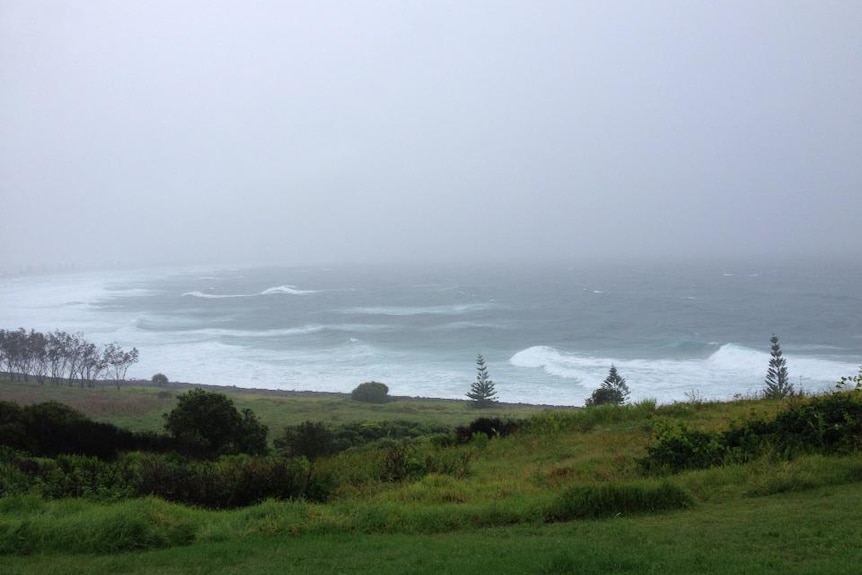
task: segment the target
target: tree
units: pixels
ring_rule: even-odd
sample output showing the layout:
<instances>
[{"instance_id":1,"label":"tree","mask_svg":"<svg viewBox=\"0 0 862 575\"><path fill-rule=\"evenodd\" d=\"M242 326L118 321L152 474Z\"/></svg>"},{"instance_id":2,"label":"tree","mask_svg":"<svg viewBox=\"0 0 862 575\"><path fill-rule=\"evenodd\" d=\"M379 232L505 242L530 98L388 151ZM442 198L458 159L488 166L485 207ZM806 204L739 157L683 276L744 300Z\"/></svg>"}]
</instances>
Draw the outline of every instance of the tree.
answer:
<instances>
[{"instance_id":1,"label":"tree","mask_svg":"<svg viewBox=\"0 0 862 575\"><path fill-rule=\"evenodd\" d=\"M177 439L197 447L207 456L215 456L240 452L253 453L261 451L261 443L266 444L267 427L261 424L249 409L240 414L231 399L224 395L196 388L178 396L178 404L170 413L165 415L165 429Z\"/></svg>"},{"instance_id":2,"label":"tree","mask_svg":"<svg viewBox=\"0 0 862 575\"><path fill-rule=\"evenodd\" d=\"M614 365L612 365L607 376L599 388L593 391L591 397L586 400L586 406L588 407L606 404L618 405L622 405L627 402L629 395L629 389L624 378L620 376Z\"/></svg>"},{"instance_id":3,"label":"tree","mask_svg":"<svg viewBox=\"0 0 862 575\"><path fill-rule=\"evenodd\" d=\"M118 390L120 389L121 382L125 380L126 374L130 366L138 361L139 353L137 349L133 347L130 352L126 352L114 342L107 345L103 348L103 361L110 373Z\"/></svg>"},{"instance_id":4,"label":"tree","mask_svg":"<svg viewBox=\"0 0 862 575\"><path fill-rule=\"evenodd\" d=\"M771 356L763 390L763 397L771 399L778 399L788 397L794 395L794 388L792 383L789 378L785 358L783 357L777 336L773 335L770 340L771 344Z\"/></svg>"},{"instance_id":5,"label":"tree","mask_svg":"<svg viewBox=\"0 0 862 575\"><path fill-rule=\"evenodd\" d=\"M482 354L478 354L476 362L476 366L477 372L476 381L472 384L470 392L465 395L471 400L470 405L475 408L484 408L489 407L497 403L496 393L493 382L488 375L487 368L485 364L485 360Z\"/></svg>"},{"instance_id":6,"label":"tree","mask_svg":"<svg viewBox=\"0 0 862 575\"><path fill-rule=\"evenodd\" d=\"M167 385L168 379L163 373L158 373L152 376L151 381L153 384L161 387Z\"/></svg>"},{"instance_id":7,"label":"tree","mask_svg":"<svg viewBox=\"0 0 862 575\"><path fill-rule=\"evenodd\" d=\"M298 425L285 427L283 436L274 440L275 447L287 455L294 457L304 457L312 462L317 459L332 454L335 450L335 436L328 426L320 422L306 421Z\"/></svg>"},{"instance_id":8,"label":"tree","mask_svg":"<svg viewBox=\"0 0 862 575\"><path fill-rule=\"evenodd\" d=\"M388 393L389 389L385 384L372 381L363 383L356 387L351 393L351 399L358 401L372 403L384 403L389 400Z\"/></svg>"},{"instance_id":9,"label":"tree","mask_svg":"<svg viewBox=\"0 0 862 575\"><path fill-rule=\"evenodd\" d=\"M252 455L265 455L268 450L267 438L268 432L268 427L260 421L251 409L246 408L241 411L242 417L237 435L235 443L238 451Z\"/></svg>"}]
</instances>

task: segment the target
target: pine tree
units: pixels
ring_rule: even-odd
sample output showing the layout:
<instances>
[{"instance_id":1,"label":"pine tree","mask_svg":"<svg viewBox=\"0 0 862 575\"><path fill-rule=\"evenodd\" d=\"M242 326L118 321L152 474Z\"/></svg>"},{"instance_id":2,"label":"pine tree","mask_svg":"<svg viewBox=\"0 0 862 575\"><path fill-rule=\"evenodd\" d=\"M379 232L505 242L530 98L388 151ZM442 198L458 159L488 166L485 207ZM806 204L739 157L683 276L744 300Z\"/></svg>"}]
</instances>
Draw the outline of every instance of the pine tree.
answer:
<instances>
[{"instance_id":1,"label":"pine tree","mask_svg":"<svg viewBox=\"0 0 862 575\"><path fill-rule=\"evenodd\" d=\"M794 389L789 377L785 358L783 357L777 336L773 335L770 340L771 344L771 356L763 390L764 398L777 399L788 397L794 395Z\"/></svg>"},{"instance_id":2,"label":"pine tree","mask_svg":"<svg viewBox=\"0 0 862 575\"><path fill-rule=\"evenodd\" d=\"M629 395L629 389L624 378L619 375L614 365L612 365L607 376L599 388L592 393L591 397L586 400L587 407L605 404L623 405L627 402Z\"/></svg>"},{"instance_id":3,"label":"pine tree","mask_svg":"<svg viewBox=\"0 0 862 575\"><path fill-rule=\"evenodd\" d=\"M477 371L476 381L472 384L470 392L466 394L471 401L470 406L477 408L482 408L489 407L497 403L496 394L493 381L489 377L483 355L479 354L476 361Z\"/></svg>"}]
</instances>

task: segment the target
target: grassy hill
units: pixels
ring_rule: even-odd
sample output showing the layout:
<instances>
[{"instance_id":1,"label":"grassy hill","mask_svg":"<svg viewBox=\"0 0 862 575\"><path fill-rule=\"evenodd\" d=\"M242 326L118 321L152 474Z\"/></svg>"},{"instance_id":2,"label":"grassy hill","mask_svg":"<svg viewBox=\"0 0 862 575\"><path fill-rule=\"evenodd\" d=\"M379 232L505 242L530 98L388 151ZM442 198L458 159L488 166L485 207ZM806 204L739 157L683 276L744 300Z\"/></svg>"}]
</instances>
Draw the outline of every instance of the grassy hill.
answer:
<instances>
[{"instance_id":1,"label":"grassy hill","mask_svg":"<svg viewBox=\"0 0 862 575\"><path fill-rule=\"evenodd\" d=\"M478 413L459 401L404 399L381 405L359 404L339 395L259 393L226 389L239 407L251 407L273 431L306 420L333 422L404 420L462 425L482 414L527 420L516 434L496 439L477 438L465 445L447 446L445 453L465 463L462 471L426 473L400 481L346 480L350 472L360 476L372 454L353 449L317 463L318 471L338 474L344 481L328 503L269 500L253 507L223 511L190 508L152 498L112 501L97 498L50 500L31 495L0 497L1 573L486 573L856 573L862 556L862 546L855 535L862 518L862 456L857 449L838 453L763 454L751 460L674 473L646 473L640 463L662 429L681 428L709 433L746 421L767 419L804 400L655 405L649 402L621 408L607 407L578 410L505 405ZM179 388L80 389L0 382L0 399L26 403L58 399L99 420L155 431L161 424L161 414L172 408ZM422 458L433 451L424 443L407 455Z\"/></svg>"}]
</instances>

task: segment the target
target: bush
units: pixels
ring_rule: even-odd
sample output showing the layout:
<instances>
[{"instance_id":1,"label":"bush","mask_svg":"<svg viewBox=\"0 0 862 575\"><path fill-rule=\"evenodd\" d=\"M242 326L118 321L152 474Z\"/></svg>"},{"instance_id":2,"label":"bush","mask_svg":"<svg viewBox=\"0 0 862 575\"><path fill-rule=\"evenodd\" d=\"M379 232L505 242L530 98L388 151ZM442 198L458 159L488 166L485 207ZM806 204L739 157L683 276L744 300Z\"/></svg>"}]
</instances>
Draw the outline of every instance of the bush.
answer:
<instances>
[{"instance_id":1,"label":"bush","mask_svg":"<svg viewBox=\"0 0 862 575\"><path fill-rule=\"evenodd\" d=\"M473 421L467 426L458 426L455 430L456 437L459 443L466 443L470 441L475 434L480 434L490 438L501 437L505 437L512 434L520 428L521 423L513 420L505 420L497 417L493 418L482 417Z\"/></svg>"},{"instance_id":2,"label":"bush","mask_svg":"<svg viewBox=\"0 0 862 575\"><path fill-rule=\"evenodd\" d=\"M385 403L390 399L388 396L389 389L385 384L378 382L373 381L363 383L356 387L351 393L351 399L363 402L380 404Z\"/></svg>"},{"instance_id":3,"label":"bush","mask_svg":"<svg viewBox=\"0 0 862 575\"><path fill-rule=\"evenodd\" d=\"M165 429L179 441L197 446L200 453L207 457L238 453L260 454L266 452L266 443L267 427L261 423L250 410L238 411L230 398L225 395L197 388L178 396L178 405L165 418Z\"/></svg>"},{"instance_id":4,"label":"bush","mask_svg":"<svg viewBox=\"0 0 862 575\"><path fill-rule=\"evenodd\" d=\"M659 428L655 444L648 448L648 456L639 462L645 471L665 471L676 472L687 469L699 469L726 463L744 463L768 453L783 459L791 459L801 454L812 453L828 454L857 451L862 447L862 398L854 393L838 393L797 401L770 420L753 419L721 432L707 432L678 427Z\"/></svg>"},{"instance_id":5,"label":"bush","mask_svg":"<svg viewBox=\"0 0 862 575\"><path fill-rule=\"evenodd\" d=\"M304 457L311 461L331 454L335 450L333 433L324 423L306 421L298 425L286 427L282 437L275 439L274 444L284 455L295 457Z\"/></svg>"}]
</instances>

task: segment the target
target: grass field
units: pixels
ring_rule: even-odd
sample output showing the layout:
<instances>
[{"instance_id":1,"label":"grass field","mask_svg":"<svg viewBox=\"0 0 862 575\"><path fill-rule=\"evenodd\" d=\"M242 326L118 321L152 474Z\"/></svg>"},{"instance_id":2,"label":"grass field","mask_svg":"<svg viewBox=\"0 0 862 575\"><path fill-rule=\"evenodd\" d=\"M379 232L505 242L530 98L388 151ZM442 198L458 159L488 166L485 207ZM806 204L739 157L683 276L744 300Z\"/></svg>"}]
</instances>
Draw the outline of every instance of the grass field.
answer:
<instances>
[{"instance_id":1,"label":"grass field","mask_svg":"<svg viewBox=\"0 0 862 575\"><path fill-rule=\"evenodd\" d=\"M250 408L270 429L270 433L277 432L287 425L294 425L307 420L343 423L366 421L404 420L449 425L462 425L477 417L477 412L468 408L466 402L440 399L397 397L387 404L374 404L351 401L349 394L251 390L233 387L213 387L207 388L229 395L239 409ZM0 378L0 400L11 401L24 405L52 400L66 404L99 421L106 421L134 431L162 431L164 423L162 416L176 406L176 396L193 387L172 385L164 388L147 385L128 385L119 390L111 386L90 387L15 382ZM481 415L522 418L543 411L546 407L522 404L502 404L498 407L482 410Z\"/></svg>"},{"instance_id":2,"label":"grass field","mask_svg":"<svg viewBox=\"0 0 862 575\"><path fill-rule=\"evenodd\" d=\"M783 408L782 402L685 403L658 407L648 402L620 409L555 410L524 406L503 406L477 414L462 402L406 399L383 405L357 404L345 396L286 396L230 390L238 407L251 407L273 430L305 420L340 422L397 419L464 425L479 414L530 418L530 425L513 436L456 447L470 457L469 473L463 476L430 474L413 481L363 484L322 505L298 501L267 501L256 506L224 512L190 508L151 498L121 501L75 500L47 501L32 495L0 498L0 574L135 573L433 573L568 574L613 573L856 573L862 557L858 528L862 521L862 454L831 456L811 454L784 461L767 456L743 465L729 465L659 477L645 477L637 462L653 439L655 426L672 422L703 430L718 429L740 420L773 414ZM155 430L181 390L140 387L117 389L80 389L5 382L0 385L0 399L28 403L52 399L65 402L103 421ZM347 452L319 465L362 466L362 454Z\"/></svg>"}]
</instances>

